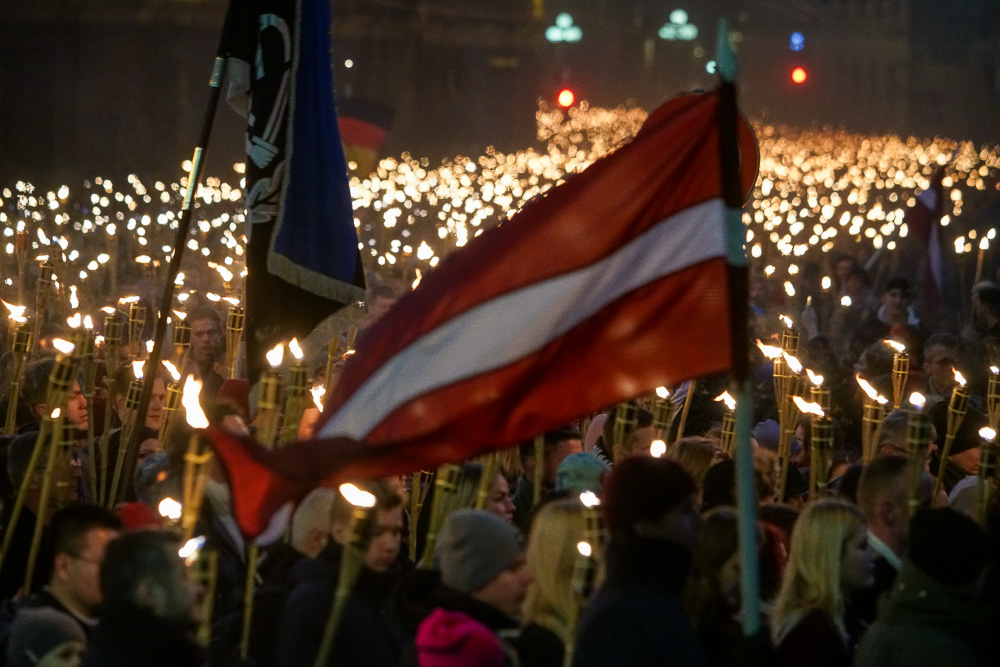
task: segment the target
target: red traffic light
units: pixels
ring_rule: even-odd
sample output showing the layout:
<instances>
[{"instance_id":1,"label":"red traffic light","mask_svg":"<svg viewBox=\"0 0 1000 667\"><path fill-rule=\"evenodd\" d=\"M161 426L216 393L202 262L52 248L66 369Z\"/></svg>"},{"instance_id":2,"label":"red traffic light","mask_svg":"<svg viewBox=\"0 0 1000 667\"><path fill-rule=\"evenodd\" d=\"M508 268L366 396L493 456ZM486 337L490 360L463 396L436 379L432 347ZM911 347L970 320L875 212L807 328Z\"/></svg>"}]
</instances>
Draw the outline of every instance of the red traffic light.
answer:
<instances>
[{"instance_id":1,"label":"red traffic light","mask_svg":"<svg viewBox=\"0 0 1000 667\"><path fill-rule=\"evenodd\" d=\"M791 73L791 80L796 84L801 84L805 82L808 77L808 73L803 67L799 66L794 68Z\"/></svg>"},{"instance_id":2,"label":"red traffic light","mask_svg":"<svg viewBox=\"0 0 1000 667\"><path fill-rule=\"evenodd\" d=\"M567 88L560 91L557 97L557 102L562 108L567 108L573 105L575 101L575 95L572 90Z\"/></svg>"}]
</instances>

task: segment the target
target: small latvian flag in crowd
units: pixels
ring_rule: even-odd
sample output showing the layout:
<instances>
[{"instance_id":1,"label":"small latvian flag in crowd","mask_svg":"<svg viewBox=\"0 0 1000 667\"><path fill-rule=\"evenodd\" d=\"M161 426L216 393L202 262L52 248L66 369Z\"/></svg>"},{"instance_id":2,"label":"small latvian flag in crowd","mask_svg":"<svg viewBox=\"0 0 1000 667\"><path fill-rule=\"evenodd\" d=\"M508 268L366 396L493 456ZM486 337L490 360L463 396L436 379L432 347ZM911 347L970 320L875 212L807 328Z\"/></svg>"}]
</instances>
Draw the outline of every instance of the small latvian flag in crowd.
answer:
<instances>
[{"instance_id":1,"label":"small latvian flag in crowd","mask_svg":"<svg viewBox=\"0 0 1000 667\"><path fill-rule=\"evenodd\" d=\"M247 249L246 340L249 377L253 383L265 365L265 352L276 344L292 337L303 338L321 321L346 304L364 299L364 278L353 217L346 162L337 123L330 55L330 8L328 0L234 0L236 14L230 35L229 102L248 119L245 187L249 243Z\"/></svg>"},{"instance_id":2,"label":"small latvian flag in crowd","mask_svg":"<svg viewBox=\"0 0 1000 667\"><path fill-rule=\"evenodd\" d=\"M355 98L346 98L338 101L338 122L346 159L351 173L364 179L375 170L381 152L394 118L394 111L386 105Z\"/></svg>"},{"instance_id":3,"label":"small latvian flag in crowd","mask_svg":"<svg viewBox=\"0 0 1000 667\"><path fill-rule=\"evenodd\" d=\"M634 140L528 204L520 213L457 250L366 332L329 399L314 439L274 450L214 430L215 451L229 472L237 521L248 536L260 534L276 511L318 486L433 467L512 445L591 412L680 380L729 369L732 354L726 256L725 207L722 196L717 92L675 98L651 114ZM753 132L744 120L739 131L742 188L747 193L755 182L759 156Z\"/></svg>"},{"instance_id":4,"label":"small latvian flag in crowd","mask_svg":"<svg viewBox=\"0 0 1000 667\"><path fill-rule=\"evenodd\" d=\"M941 236L941 218L943 210L943 197L942 182L945 170L941 165L931 177L928 187L917 196L914 205L907 210L904 219L911 235L923 244L924 258L920 281L920 289L922 297L921 314L925 321L933 318L938 315L945 292L944 285L944 257Z\"/></svg>"}]
</instances>

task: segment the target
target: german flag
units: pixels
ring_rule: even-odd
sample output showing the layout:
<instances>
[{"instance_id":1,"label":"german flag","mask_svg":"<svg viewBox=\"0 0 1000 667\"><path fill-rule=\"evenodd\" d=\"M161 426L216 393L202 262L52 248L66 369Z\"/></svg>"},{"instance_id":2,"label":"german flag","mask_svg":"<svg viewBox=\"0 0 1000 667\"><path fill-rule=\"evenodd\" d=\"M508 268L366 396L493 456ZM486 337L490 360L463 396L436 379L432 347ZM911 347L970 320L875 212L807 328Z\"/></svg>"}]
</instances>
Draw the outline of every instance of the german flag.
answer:
<instances>
[{"instance_id":1,"label":"german flag","mask_svg":"<svg viewBox=\"0 0 1000 667\"><path fill-rule=\"evenodd\" d=\"M346 157L351 174L364 178L373 172L377 165L380 153L392 124L395 111L386 105L362 99L348 98L339 102L338 109L338 123Z\"/></svg>"}]
</instances>

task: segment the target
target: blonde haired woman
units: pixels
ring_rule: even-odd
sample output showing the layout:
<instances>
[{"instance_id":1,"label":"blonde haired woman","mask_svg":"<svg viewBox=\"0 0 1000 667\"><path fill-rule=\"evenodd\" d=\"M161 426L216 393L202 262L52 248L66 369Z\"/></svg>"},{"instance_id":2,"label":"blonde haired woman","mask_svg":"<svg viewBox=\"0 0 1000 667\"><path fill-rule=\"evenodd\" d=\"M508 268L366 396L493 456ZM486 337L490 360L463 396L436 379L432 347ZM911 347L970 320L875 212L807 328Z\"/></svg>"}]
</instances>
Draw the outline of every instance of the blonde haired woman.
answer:
<instances>
[{"instance_id":1,"label":"blonde haired woman","mask_svg":"<svg viewBox=\"0 0 1000 667\"><path fill-rule=\"evenodd\" d=\"M579 603L574 591L574 570L580 557L577 546L582 541L587 540L585 508L576 497L552 501L541 508L533 521L526 554L527 564L534 578L528 590L523 609L523 628L519 645L519 663L521 667L559 667L564 664L566 641L572 642L575 635ZM592 545L594 554L599 553L599 545Z\"/></svg>"},{"instance_id":2,"label":"blonde haired woman","mask_svg":"<svg viewBox=\"0 0 1000 667\"><path fill-rule=\"evenodd\" d=\"M846 601L852 593L873 584L874 553L867 541L867 527L862 513L856 506L841 500L825 499L816 502L805 509L796 523L792 537L789 558L772 617L772 629L777 655L776 665L809 665L821 667L850 667L859 638L858 624L846 607Z\"/></svg>"}]
</instances>

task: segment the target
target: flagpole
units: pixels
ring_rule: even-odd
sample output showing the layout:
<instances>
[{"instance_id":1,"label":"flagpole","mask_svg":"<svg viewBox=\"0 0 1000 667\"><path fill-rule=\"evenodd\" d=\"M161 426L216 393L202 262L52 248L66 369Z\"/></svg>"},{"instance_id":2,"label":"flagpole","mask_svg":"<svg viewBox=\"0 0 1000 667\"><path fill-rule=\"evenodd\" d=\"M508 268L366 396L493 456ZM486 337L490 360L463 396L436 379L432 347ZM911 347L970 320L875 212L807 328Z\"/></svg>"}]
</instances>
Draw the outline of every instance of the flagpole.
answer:
<instances>
[{"instance_id":1,"label":"flagpole","mask_svg":"<svg viewBox=\"0 0 1000 667\"><path fill-rule=\"evenodd\" d=\"M716 60L720 75L718 116L719 124L719 143L723 196L726 207L726 239L731 320L733 393L737 401L735 413L735 459L742 603L742 623L744 635L750 637L760 632L760 598L756 505L751 442L752 394L748 350L748 322L747 307L749 296L747 259L744 245L746 233L742 220L743 191L740 181L738 130L738 115L735 85L737 66L729 41L728 25L725 19L720 19Z\"/></svg>"},{"instance_id":2,"label":"flagpole","mask_svg":"<svg viewBox=\"0 0 1000 667\"><path fill-rule=\"evenodd\" d=\"M230 37L237 14L236 2L232 1L228 5L210 80L210 95L203 119L199 140L192 157L186 193L178 219L178 226L157 315L157 322L153 338L153 347L147 359L147 371L152 378L161 364L163 343L175 290L175 280L179 271L191 224L193 204L200 183L201 173L221 93L221 86L227 69L227 58L231 43ZM133 477L130 471L134 470L142 429L136 427L127 441L120 444L126 448L123 480L120 488L109 489L110 497L123 500ZM136 424L144 423L155 382L145 382L143 387L136 413Z\"/></svg>"}]
</instances>

